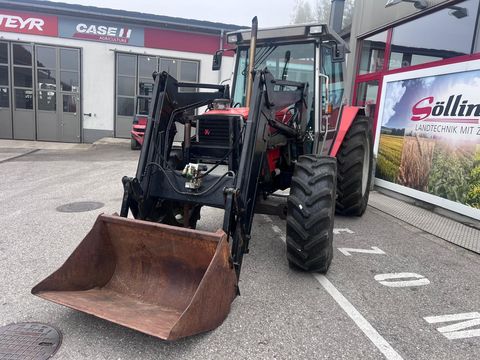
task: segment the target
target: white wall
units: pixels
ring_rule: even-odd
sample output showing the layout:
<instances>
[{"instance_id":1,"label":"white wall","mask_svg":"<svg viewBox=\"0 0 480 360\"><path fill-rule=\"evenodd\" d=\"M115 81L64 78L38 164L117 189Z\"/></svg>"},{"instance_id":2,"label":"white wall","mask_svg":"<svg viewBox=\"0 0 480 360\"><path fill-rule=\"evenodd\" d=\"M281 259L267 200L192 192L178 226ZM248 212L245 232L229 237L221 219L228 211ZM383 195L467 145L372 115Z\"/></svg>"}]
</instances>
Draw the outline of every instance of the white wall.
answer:
<instances>
[{"instance_id":1,"label":"white wall","mask_svg":"<svg viewBox=\"0 0 480 360\"><path fill-rule=\"evenodd\" d=\"M82 49L82 105L83 113L92 113L92 117L83 116L83 128L87 129L108 130L114 131L115 57L115 51L119 51L176 58L200 61L200 82L218 84L220 81L231 77L233 65L233 58L224 55L221 72L213 72L211 68L213 55L166 50L110 44L52 37L0 32L0 39L12 41L30 42L40 44L76 47Z\"/></svg>"}]
</instances>

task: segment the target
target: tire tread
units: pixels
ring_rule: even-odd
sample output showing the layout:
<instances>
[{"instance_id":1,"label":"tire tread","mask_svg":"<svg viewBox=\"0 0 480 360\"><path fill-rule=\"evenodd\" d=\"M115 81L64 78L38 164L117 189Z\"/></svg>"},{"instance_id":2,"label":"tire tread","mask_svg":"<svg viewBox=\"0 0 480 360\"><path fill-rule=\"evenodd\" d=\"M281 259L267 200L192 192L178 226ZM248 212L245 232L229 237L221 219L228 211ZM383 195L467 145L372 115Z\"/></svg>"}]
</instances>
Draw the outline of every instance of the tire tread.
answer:
<instances>
[{"instance_id":1,"label":"tire tread","mask_svg":"<svg viewBox=\"0 0 480 360\"><path fill-rule=\"evenodd\" d=\"M291 267L307 271L315 271L325 273L329 268L333 255L333 227L336 187L336 176L337 162L335 158L326 156L305 155L298 158L292 179L290 194L287 201L288 206L287 217L287 258Z\"/></svg>"}]
</instances>

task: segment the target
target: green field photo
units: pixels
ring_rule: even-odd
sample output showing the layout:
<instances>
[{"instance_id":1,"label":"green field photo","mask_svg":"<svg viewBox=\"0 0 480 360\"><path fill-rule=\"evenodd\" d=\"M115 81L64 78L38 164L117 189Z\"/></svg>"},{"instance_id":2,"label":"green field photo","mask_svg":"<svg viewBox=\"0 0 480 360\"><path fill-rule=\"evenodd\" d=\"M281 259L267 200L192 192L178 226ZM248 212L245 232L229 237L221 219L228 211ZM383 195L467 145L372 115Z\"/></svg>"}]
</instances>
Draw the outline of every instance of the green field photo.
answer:
<instances>
[{"instance_id":1,"label":"green field photo","mask_svg":"<svg viewBox=\"0 0 480 360\"><path fill-rule=\"evenodd\" d=\"M379 150L377 158L376 173L376 177L391 182L397 182L397 179L401 162L404 140L404 136L381 134L380 139Z\"/></svg>"}]
</instances>

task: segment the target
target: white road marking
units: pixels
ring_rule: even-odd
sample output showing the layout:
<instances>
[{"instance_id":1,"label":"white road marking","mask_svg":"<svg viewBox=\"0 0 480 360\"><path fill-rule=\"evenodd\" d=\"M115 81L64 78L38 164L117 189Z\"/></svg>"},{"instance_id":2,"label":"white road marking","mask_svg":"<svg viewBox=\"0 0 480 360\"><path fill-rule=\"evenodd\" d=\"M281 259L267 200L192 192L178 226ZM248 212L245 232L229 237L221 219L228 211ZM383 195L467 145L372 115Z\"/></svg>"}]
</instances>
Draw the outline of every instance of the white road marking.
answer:
<instances>
[{"instance_id":1,"label":"white road marking","mask_svg":"<svg viewBox=\"0 0 480 360\"><path fill-rule=\"evenodd\" d=\"M393 348L375 329L351 303L346 299L324 275L318 274L313 275L322 286L345 312L355 323L360 329L388 360L399 360L403 359Z\"/></svg>"},{"instance_id":2,"label":"white road marking","mask_svg":"<svg viewBox=\"0 0 480 360\"><path fill-rule=\"evenodd\" d=\"M344 233L353 234L355 233L351 230L347 228L334 228L333 231L334 234L337 235L341 234L342 232Z\"/></svg>"},{"instance_id":3,"label":"white road marking","mask_svg":"<svg viewBox=\"0 0 480 360\"><path fill-rule=\"evenodd\" d=\"M424 320L430 323L437 323L457 321L457 323L437 328L437 330L441 333L447 338L451 340L456 339L460 339L480 336L480 329L463 330L471 327L480 325L480 313L476 312L466 313L454 314L438 316L434 316L424 317Z\"/></svg>"},{"instance_id":4,"label":"white road marking","mask_svg":"<svg viewBox=\"0 0 480 360\"><path fill-rule=\"evenodd\" d=\"M386 254L385 252L377 247L373 247L372 245L371 249L367 249L347 248L338 248L338 250L344 254L345 256L349 256L353 255L350 253L356 253L375 254Z\"/></svg>"},{"instance_id":5,"label":"white road marking","mask_svg":"<svg viewBox=\"0 0 480 360\"><path fill-rule=\"evenodd\" d=\"M273 231L277 233L278 234L282 233L282 231L278 226L274 225L272 225L272 227Z\"/></svg>"},{"instance_id":6,"label":"white road marking","mask_svg":"<svg viewBox=\"0 0 480 360\"><path fill-rule=\"evenodd\" d=\"M284 236L282 231L278 226L274 225L272 225L272 227L273 231L279 235L280 235L281 240L284 242L286 242L286 240L285 236Z\"/></svg>"},{"instance_id":7,"label":"white road marking","mask_svg":"<svg viewBox=\"0 0 480 360\"><path fill-rule=\"evenodd\" d=\"M386 274L379 274L374 277L375 281L376 280L381 284L388 287L405 287L420 286L424 286L430 284L430 281L422 275L414 273L388 273ZM389 280L396 279L404 279L406 278L414 278L417 280L411 280L391 281Z\"/></svg>"},{"instance_id":8,"label":"white road marking","mask_svg":"<svg viewBox=\"0 0 480 360\"><path fill-rule=\"evenodd\" d=\"M312 274L314 277L337 303L342 309L354 322L367 337L378 349L385 357L388 360L404 360L393 348L375 329L351 303L346 299L324 275L318 274ZM264 217L266 221L270 223L274 232L278 233L279 229L281 231L279 227L273 224L273 222L266 214ZM285 243L285 236L281 236L282 239Z\"/></svg>"}]
</instances>

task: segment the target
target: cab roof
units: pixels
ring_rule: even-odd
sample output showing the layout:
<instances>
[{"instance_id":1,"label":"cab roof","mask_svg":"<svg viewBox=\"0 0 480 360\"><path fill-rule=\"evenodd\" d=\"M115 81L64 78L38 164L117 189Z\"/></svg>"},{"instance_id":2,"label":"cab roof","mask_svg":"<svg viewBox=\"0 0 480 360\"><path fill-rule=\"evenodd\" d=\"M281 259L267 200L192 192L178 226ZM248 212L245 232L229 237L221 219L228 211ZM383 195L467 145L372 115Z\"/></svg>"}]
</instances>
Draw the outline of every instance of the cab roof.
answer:
<instances>
[{"instance_id":1,"label":"cab roof","mask_svg":"<svg viewBox=\"0 0 480 360\"><path fill-rule=\"evenodd\" d=\"M257 36L257 43L277 41L279 42L288 41L306 41L310 40L321 41L332 41L345 46L346 50L348 48L347 44L338 34L332 30L328 24L316 23L309 23L286 26L258 29ZM251 36L251 29L243 29L227 33L227 40L229 44L238 46L242 45L246 45L250 42Z\"/></svg>"}]
</instances>

